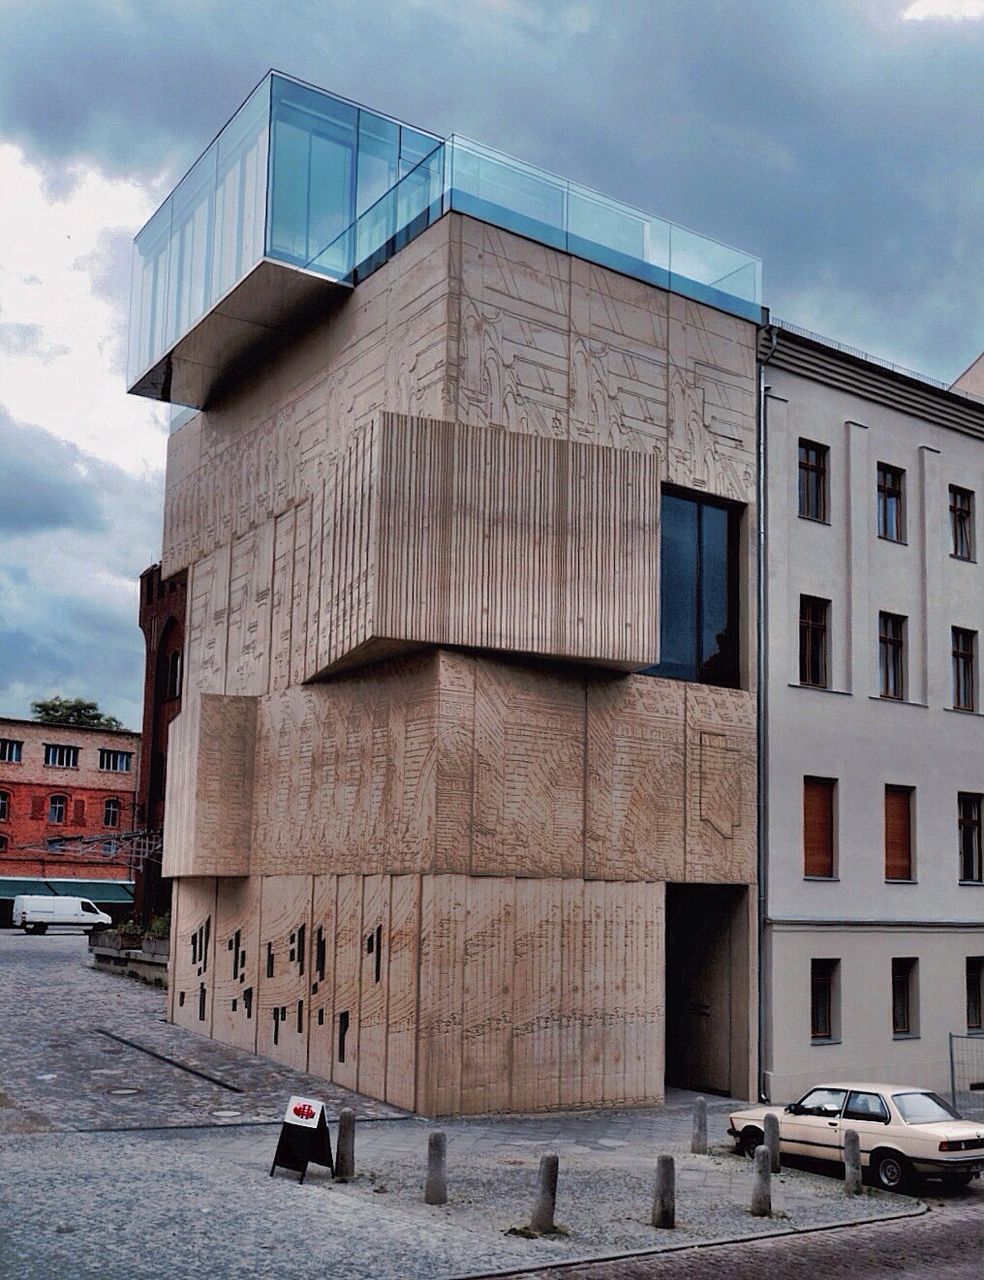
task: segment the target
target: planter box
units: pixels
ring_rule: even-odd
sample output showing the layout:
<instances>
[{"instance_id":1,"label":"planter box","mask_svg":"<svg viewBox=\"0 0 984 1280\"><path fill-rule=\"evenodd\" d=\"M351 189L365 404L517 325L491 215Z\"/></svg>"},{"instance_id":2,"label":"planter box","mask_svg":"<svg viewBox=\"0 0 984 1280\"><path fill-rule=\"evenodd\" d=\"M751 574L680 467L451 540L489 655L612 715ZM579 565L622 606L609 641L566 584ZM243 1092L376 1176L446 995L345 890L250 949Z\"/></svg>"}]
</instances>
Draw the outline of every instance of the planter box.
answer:
<instances>
[{"instance_id":1,"label":"planter box","mask_svg":"<svg viewBox=\"0 0 984 1280\"><path fill-rule=\"evenodd\" d=\"M169 939L153 937L146 935L142 941L142 949L145 955L154 956L160 956L167 958L169 954Z\"/></svg>"}]
</instances>

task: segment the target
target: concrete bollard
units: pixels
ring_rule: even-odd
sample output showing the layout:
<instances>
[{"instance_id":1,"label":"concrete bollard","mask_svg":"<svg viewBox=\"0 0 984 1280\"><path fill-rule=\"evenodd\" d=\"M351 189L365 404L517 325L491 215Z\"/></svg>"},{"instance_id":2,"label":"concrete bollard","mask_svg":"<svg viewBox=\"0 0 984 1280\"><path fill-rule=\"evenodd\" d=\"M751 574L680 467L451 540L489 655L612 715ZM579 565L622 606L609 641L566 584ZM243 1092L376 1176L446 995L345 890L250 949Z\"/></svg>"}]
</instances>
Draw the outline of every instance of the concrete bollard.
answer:
<instances>
[{"instance_id":1,"label":"concrete bollard","mask_svg":"<svg viewBox=\"0 0 984 1280\"><path fill-rule=\"evenodd\" d=\"M778 1116L771 1114L767 1114L764 1119L764 1142L770 1153L770 1166L772 1174L778 1174L781 1168L780 1151L780 1132Z\"/></svg>"},{"instance_id":2,"label":"concrete bollard","mask_svg":"<svg viewBox=\"0 0 984 1280\"><path fill-rule=\"evenodd\" d=\"M860 1140L858 1132L852 1129L846 1129L844 1137L845 1188L845 1193L849 1195L857 1195L862 1193L862 1178L860 1144Z\"/></svg>"},{"instance_id":3,"label":"concrete bollard","mask_svg":"<svg viewBox=\"0 0 984 1280\"><path fill-rule=\"evenodd\" d=\"M771 1217L772 1212L771 1193L771 1156L767 1147L761 1145L756 1148L754 1159L754 1179L750 1206L752 1216Z\"/></svg>"},{"instance_id":4,"label":"concrete bollard","mask_svg":"<svg viewBox=\"0 0 984 1280\"><path fill-rule=\"evenodd\" d=\"M555 1154L546 1154L541 1157L538 1176L538 1194L531 1221L531 1229L540 1234L554 1233L555 1227L556 1194L559 1168L559 1157Z\"/></svg>"},{"instance_id":5,"label":"concrete bollard","mask_svg":"<svg viewBox=\"0 0 984 1280\"><path fill-rule=\"evenodd\" d=\"M698 1154L707 1154L707 1103L704 1097L700 1096L695 1099L693 1113L693 1121L691 1147L691 1153Z\"/></svg>"},{"instance_id":6,"label":"concrete bollard","mask_svg":"<svg viewBox=\"0 0 984 1280\"><path fill-rule=\"evenodd\" d=\"M657 1157L656 1182L652 1214L652 1223L654 1227L671 1229L675 1227L675 1165L673 1157L662 1155Z\"/></svg>"},{"instance_id":7,"label":"concrete bollard","mask_svg":"<svg viewBox=\"0 0 984 1280\"><path fill-rule=\"evenodd\" d=\"M347 1107L340 1110L335 1163L335 1180L343 1182L353 1178L355 1174L354 1152L355 1148L355 1112Z\"/></svg>"},{"instance_id":8,"label":"concrete bollard","mask_svg":"<svg viewBox=\"0 0 984 1280\"><path fill-rule=\"evenodd\" d=\"M425 1203L431 1205L442 1205L447 1203L446 1155L446 1136L444 1132L436 1131L429 1134L427 1172L424 1197Z\"/></svg>"}]
</instances>

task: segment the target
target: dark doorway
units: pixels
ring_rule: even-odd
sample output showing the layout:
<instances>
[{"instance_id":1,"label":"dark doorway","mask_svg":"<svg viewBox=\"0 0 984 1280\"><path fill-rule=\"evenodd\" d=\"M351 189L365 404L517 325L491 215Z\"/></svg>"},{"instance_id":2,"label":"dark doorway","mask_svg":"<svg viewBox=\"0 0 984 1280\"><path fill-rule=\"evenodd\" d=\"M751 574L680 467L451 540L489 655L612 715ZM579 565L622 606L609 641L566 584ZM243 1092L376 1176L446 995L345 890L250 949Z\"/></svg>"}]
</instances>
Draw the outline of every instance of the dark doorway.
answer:
<instances>
[{"instance_id":1,"label":"dark doorway","mask_svg":"<svg viewBox=\"0 0 984 1280\"><path fill-rule=\"evenodd\" d=\"M666 885L666 1030L665 1075L666 1085L740 1097L747 1095L749 1067L749 935L747 915L748 886L681 884Z\"/></svg>"}]
</instances>

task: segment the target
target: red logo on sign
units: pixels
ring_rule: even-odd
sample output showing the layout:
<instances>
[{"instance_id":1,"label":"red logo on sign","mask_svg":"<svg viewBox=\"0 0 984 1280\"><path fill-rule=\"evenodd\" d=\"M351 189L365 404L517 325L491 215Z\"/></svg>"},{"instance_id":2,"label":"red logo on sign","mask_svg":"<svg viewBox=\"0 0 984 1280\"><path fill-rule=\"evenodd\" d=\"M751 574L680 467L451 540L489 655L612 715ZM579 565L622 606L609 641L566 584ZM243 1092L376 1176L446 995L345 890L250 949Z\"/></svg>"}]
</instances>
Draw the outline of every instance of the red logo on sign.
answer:
<instances>
[{"instance_id":1,"label":"red logo on sign","mask_svg":"<svg viewBox=\"0 0 984 1280\"><path fill-rule=\"evenodd\" d=\"M314 1117L315 1111L313 1107L307 1103L303 1103L293 1107L293 1113L303 1119L310 1119Z\"/></svg>"}]
</instances>

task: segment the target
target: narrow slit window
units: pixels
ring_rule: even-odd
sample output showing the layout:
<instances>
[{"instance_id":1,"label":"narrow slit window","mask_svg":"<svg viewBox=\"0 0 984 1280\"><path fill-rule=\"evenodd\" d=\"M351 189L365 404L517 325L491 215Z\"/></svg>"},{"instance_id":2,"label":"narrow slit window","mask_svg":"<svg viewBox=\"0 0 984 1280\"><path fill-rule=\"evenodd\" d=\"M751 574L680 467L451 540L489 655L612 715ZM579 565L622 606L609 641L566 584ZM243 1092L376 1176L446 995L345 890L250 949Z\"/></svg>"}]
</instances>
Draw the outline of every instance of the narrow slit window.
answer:
<instances>
[{"instance_id":1,"label":"narrow slit window","mask_svg":"<svg viewBox=\"0 0 984 1280\"><path fill-rule=\"evenodd\" d=\"M951 631L952 637L952 656L953 702L954 709L974 711L977 703L976 684L977 632L961 628L953 627Z\"/></svg>"},{"instance_id":2,"label":"narrow slit window","mask_svg":"<svg viewBox=\"0 0 984 1280\"><path fill-rule=\"evenodd\" d=\"M951 531L951 554L958 559L971 560L974 556L974 493L969 490L951 485L949 489L950 502L949 506Z\"/></svg>"},{"instance_id":3,"label":"narrow slit window","mask_svg":"<svg viewBox=\"0 0 984 1280\"><path fill-rule=\"evenodd\" d=\"M800 684L822 688L828 687L828 620L830 605L829 600L800 595L800 606L799 638L800 646Z\"/></svg>"},{"instance_id":4,"label":"narrow slit window","mask_svg":"<svg viewBox=\"0 0 984 1280\"><path fill-rule=\"evenodd\" d=\"M829 451L827 446L804 439L799 439L799 514L801 518L823 521L827 521L827 464Z\"/></svg>"},{"instance_id":5,"label":"narrow slit window","mask_svg":"<svg viewBox=\"0 0 984 1280\"><path fill-rule=\"evenodd\" d=\"M905 700L905 634L906 618L882 611L879 615L879 659L880 697L888 699Z\"/></svg>"}]
</instances>

